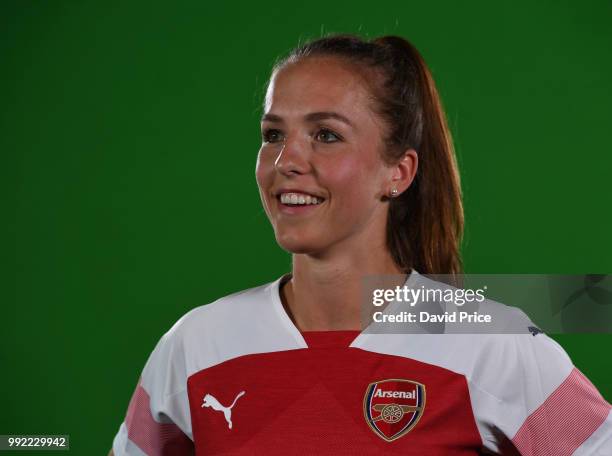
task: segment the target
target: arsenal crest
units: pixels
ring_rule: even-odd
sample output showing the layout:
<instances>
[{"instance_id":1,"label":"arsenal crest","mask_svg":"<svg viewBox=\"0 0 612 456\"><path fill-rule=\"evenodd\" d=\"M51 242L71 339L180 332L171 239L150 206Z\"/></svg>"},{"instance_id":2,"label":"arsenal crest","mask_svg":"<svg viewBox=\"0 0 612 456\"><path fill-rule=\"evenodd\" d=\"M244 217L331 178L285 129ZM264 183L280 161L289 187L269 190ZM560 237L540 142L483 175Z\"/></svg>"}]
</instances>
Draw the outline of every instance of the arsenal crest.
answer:
<instances>
[{"instance_id":1,"label":"arsenal crest","mask_svg":"<svg viewBox=\"0 0 612 456\"><path fill-rule=\"evenodd\" d=\"M420 383L408 380L398 379L390 379L374 382L369 385L364 396L364 413L366 421L372 430L380 437L386 441L391 442L401 437L410 431L417 424L423 413L425 405L425 386Z\"/></svg>"}]
</instances>

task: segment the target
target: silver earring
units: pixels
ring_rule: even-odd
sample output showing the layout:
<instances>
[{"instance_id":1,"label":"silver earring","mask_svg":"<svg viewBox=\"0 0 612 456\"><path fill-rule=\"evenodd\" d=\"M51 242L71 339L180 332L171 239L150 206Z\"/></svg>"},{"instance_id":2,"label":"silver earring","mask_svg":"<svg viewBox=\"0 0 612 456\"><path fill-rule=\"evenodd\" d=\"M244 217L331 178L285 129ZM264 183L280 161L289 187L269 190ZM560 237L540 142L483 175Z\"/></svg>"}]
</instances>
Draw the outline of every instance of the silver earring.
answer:
<instances>
[{"instance_id":1,"label":"silver earring","mask_svg":"<svg viewBox=\"0 0 612 456\"><path fill-rule=\"evenodd\" d=\"M395 188L391 190L391 197L396 197L398 194L398 190Z\"/></svg>"}]
</instances>

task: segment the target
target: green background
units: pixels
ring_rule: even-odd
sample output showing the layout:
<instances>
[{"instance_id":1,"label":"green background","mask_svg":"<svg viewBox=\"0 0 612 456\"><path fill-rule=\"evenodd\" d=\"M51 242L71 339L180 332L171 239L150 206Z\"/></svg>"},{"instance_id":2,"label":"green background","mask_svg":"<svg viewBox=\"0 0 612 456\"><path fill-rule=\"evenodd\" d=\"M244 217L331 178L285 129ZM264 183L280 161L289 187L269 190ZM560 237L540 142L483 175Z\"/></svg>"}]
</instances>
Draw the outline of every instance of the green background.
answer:
<instances>
[{"instance_id":1,"label":"green background","mask_svg":"<svg viewBox=\"0 0 612 456\"><path fill-rule=\"evenodd\" d=\"M278 248L259 201L254 175L259 139L259 107L264 84L273 61L299 41L329 32L359 32L365 35L400 34L414 42L430 64L445 103L458 152L464 189L467 222L464 252L467 273L612 273L611 150L609 141L612 98L612 7L609 1L427 2L312 2L173 2L3 1L0 7L0 183L3 198L2 249L2 322L0 340L0 433L70 433L72 454L103 454L109 449L145 361L160 336L187 310L229 293L275 279L290 268L289 256ZM611 335L556 336L575 362L608 399L612 401Z\"/></svg>"}]
</instances>

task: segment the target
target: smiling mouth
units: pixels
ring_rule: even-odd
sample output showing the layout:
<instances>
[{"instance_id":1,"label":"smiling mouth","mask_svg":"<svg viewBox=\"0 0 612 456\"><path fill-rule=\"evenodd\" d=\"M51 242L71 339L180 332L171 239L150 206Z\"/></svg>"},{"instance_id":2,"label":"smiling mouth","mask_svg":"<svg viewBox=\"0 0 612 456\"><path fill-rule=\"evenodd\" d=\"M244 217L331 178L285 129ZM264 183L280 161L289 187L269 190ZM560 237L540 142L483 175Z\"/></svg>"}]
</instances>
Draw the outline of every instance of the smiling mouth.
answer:
<instances>
[{"instance_id":1,"label":"smiling mouth","mask_svg":"<svg viewBox=\"0 0 612 456\"><path fill-rule=\"evenodd\" d=\"M290 206L313 206L320 205L324 200L324 198L318 197L304 193L292 192L278 194L277 198L283 205Z\"/></svg>"}]
</instances>

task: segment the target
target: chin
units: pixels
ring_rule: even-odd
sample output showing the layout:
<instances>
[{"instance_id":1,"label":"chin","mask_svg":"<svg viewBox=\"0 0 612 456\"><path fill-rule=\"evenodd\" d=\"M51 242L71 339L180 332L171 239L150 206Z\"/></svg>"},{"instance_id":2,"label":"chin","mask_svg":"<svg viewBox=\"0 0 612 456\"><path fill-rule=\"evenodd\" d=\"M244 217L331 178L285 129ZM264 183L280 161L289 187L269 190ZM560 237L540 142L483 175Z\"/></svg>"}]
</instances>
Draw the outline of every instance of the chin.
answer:
<instances>
[{"instance_id":1,"label":"chin","mask_svg":"<svg viewBox=\"0 0 612 456\"><path fill-rule=\"evenodd\" d=\"M306 236L298 236L293 234L289 235L288 234L282 235L277 234L276 239L279 246L288 252L294 254L306 254L314 252L321 249L321 246L314 239L310 239Z\"/></svg>"}]
</instances>

